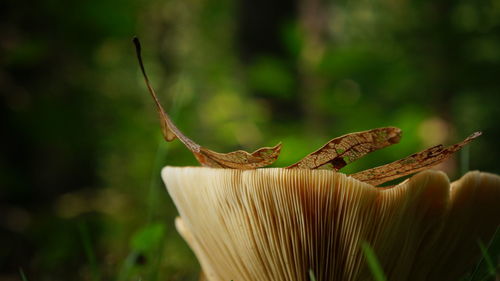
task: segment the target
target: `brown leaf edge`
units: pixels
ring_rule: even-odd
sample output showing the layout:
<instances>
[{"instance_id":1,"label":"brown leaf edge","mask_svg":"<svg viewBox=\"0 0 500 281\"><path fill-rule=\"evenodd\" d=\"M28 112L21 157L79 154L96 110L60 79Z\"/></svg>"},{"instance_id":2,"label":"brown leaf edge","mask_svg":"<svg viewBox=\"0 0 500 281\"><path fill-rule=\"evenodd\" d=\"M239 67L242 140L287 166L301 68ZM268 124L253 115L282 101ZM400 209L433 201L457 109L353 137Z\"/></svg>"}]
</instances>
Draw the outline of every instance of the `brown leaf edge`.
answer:
<instances>
[{"instance_id":1,"label":"brown leaf edge","mask_svg":"<svg viewBox=\"0 0 500 281\"><path fill-rule=\"evenodd\" d=\"M191 151L202 166L222 168L247 169L253 169L269 165L276 161L281 151L281 142L273 147L267 147L261 148L251 153L241 150L228 153L219 153L202 147L184 135L173 123L168 115L163 108L157 96L148 79L143 62L141 52L141 45L138 38L134 37L133 42L135 46L137 57L147 88L155 103L160 119L163 135L166 141L172 141L178 139Z\"/></svg>"},{"instance_id":2,"label":"brown leaf edge","mask_svg":"<svg viewBox=\"0 0 500 281\"><path fill-rule=\"evenodd\" d=\"M454 153L458 151L463 147L481 135L481 132L475 132L468 137L463 141L445 148L443 145L438 145L417 153L411 155L407 157L388 164L358 172L350 175L351 177L375 186L382 184L386 182L430 168L442 162L450 157Z\"/></svg>"},{"instance_id":3,"label":"brown leaf edge","mask_svg":"<svg viewBox=\"0 0 500 281\"><path fill-rule=\"evenodd\" d=\"M360 132L351 133L332 139L320 148L305 157L296 163L286 168L311 169L328 169L338 171L338 170L371 152L375 151L399 142L401 137L401 129L394 127L383 127Z\"/></svg>"}]
</instances>

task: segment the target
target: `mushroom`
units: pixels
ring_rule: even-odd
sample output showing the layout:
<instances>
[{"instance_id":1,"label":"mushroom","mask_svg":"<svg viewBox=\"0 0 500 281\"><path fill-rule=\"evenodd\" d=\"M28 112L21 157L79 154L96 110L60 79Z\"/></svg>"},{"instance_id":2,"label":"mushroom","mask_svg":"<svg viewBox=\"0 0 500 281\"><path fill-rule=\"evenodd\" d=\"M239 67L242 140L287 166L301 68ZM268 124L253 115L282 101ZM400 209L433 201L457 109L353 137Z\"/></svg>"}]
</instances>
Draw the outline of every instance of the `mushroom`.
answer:
<instances>
[{"instance_id":1,"label":"mushroom","mask_svg":"<svg viewBox=\"0 0 500 281\"><path fill-rule=\"evenodd\" d=\"M339 172L320 170L269 168L250 170L197 167L165 167L162 171L163 180L181 216L176 219L176 227L198 258L205 276L203 280L214 281L309 281L309 270L313 271L318 281L340 280L344 281L369 280L373 278L366 264L361 245L366 242L372 247L388 280L446 280L458 280L481 255L478 240L489 242L500 223L500 176L476 171L470 172L451 184L443 172L432 170L423 171L391 188L378 188Z\"/></svg>"}]
</instances>

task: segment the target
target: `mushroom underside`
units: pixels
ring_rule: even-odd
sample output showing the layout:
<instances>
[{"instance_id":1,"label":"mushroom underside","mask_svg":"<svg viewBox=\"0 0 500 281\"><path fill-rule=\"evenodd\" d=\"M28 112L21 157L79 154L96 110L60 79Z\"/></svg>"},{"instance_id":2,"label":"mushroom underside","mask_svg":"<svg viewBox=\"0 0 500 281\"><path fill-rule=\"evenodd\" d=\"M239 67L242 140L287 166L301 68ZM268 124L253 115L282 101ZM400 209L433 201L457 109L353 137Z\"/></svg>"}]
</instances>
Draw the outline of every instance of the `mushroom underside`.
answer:
<instances>
[{"instance_id":1,"label":"mushroom underside","mask_svg":"<svg viewBox=\"0 0 500 281\"><path fill-rule=\"evenodd\" d=\"M161 171L168 190L180 214L175 226L198 258L206 279L210 281L304 281L309 280L309 269L320 281L337 280L348 281L371 280L372 276L365 262L361 244L366 242L372 247L388 280L400 280L431 281L456 280L465 273L480 255L478 240L488 243L500 223L500 176L481 172L470 172L451 184L444 173L431 170L422 172L392 188L380 189L341 174L329 171L273 168L250 170L218 169L195 167L178 168L168 166Z\"/></svg>"}]
</instances>

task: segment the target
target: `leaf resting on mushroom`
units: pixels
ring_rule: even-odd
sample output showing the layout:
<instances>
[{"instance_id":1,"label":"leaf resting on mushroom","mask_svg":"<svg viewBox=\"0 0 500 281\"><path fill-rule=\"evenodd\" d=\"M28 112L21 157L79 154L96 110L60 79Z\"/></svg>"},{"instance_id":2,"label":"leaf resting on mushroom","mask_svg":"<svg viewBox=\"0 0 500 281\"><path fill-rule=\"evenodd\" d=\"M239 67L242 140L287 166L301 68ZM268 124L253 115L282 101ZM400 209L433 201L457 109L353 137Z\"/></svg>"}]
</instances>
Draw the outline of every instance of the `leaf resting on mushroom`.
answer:
<instances>
[{"instance_id":1,"label":"leaf resting on mushroom","mask_svg":"<svg viewBox=\"0 0 500 281\"><path fill-rule=\"evenodd\" d=\"M281 142L273 147L267 147L261 148L251 153L241 150L228 153L218 153L202 147L187 137L175 126L170 118L163 108L157 96L148 79L143 63L141 53L141 46L138 39L134 37L134 42L139 63L143 75L148 89L155 102L160 119L163 135L166 141L172 141L177 138L189 149L203 166L223 168L246 169L253 169L269 165L276 161L279 155L281 148Z\"/></svg>"},{"instance_id":2,"label":"leaf resting on mushroom","mask_svg":"<svg viewBox=\"0 0 500 281\"><path fill-rule=\"evenodd\" d=\"M443 145L438 145L417 153L411 155L403 159L384 165L363 171L350 175L351 177L375 186L398 178L424 170L436 165L442 162L448 158L454 153L460 150L464 146L481 135L481 132L476 132L471 135L461 142L445 148Z\"/></svg>"},{"instance_id":3,"label":"leaf resting on mushroom","mask_svg":"<svg viewBox=\"0 0 500 281\"><path fill-rule=\"evenodd\" d=\"M318 150L308 155L297 163L287 167L288 168L313 169L332 169L336 171L369 153L399 142L401 135L401 129L393 127L384 127L361 132L352 133L332 139Z\"/></svg>"}]
</instances>

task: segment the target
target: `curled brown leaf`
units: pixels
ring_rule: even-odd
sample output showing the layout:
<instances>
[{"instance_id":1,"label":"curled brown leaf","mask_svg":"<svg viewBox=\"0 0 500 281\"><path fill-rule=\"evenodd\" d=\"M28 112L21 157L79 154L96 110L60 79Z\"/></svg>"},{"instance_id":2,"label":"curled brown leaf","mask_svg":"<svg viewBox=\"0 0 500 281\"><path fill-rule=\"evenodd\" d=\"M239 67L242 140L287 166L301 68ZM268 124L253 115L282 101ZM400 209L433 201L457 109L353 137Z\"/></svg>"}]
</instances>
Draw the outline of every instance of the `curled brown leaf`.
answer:
<instances>
[{"instance_id":1,"label":"curled brown leaf","mask_svg":"<svg viewBox=\"0 0 500 281\"><path fill-rule=\"evenodd\" d=\"M241 150L235 151L228 153L218 153L202 147L200 149L200 153L195 153L195 156L200 163L208 163L204 166L239 169L254 169L272 164L278 157L281 150L281 143L280 143L273 147L267 147L261 148L251 153Z\"/></svg>"},{"instance_id":2,"label":"curled brown leaf","mask_svg":"<svg viewBox=\"0 0 500 281\"><path fill-rule=\"evenodd\" d=\"M460 150L464 146L481 135L481 132L475 132L464 140L463 141L448 147L444 147L443 145L438 145L414 154L402 159L385 165L362 171L351 175L350 176L359 180L376 186L395 179L421 171L427 169L440 163L447 159L454 153Z\"/></svg>"},{"instance_id":3,"label":"curled brown leaf","mask_svg":"<svg viewBox=\"0 0 500 281\"><path fill-rule=\"evenodd\" d=\"M163 108L155 92L150 83L145 70L141 54L141 46L138 39L134 37L133 41L135 45L137 56L144 79L149 92L154 100L159 116L163 135L166 141L172 141L178 138L194 155L201 165L209 167L244 169L253 169L269 165L276 161L281 150L281 142L273 147L267 147L261 148L251 153L241 150L228 153L219 153L202 147L187 137L177 128Z\"/></svg>"},{"instance_id":4,"label":"curled brown leaf","mask_svg":"<svg viewBox=\"0 0 500 281\"><path fill-rule=\"evenodd\" d=\"M348 134L333 139L316 151L308 155L301 160L286 168L313 169L332 169L336 171L369 153L399 142L401 135L401 129L394 127L383 127L365 131Z\"/></svg>"}]
</instances>

